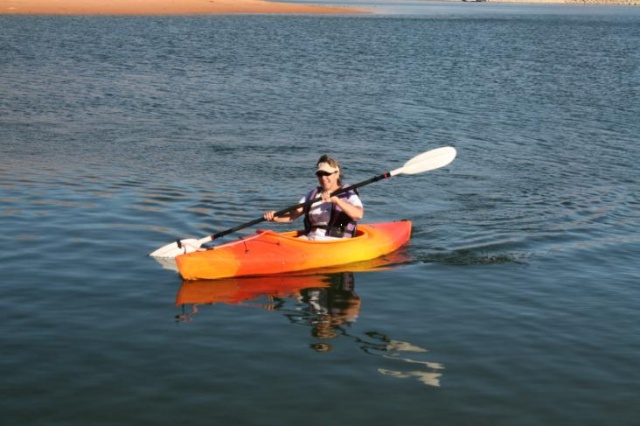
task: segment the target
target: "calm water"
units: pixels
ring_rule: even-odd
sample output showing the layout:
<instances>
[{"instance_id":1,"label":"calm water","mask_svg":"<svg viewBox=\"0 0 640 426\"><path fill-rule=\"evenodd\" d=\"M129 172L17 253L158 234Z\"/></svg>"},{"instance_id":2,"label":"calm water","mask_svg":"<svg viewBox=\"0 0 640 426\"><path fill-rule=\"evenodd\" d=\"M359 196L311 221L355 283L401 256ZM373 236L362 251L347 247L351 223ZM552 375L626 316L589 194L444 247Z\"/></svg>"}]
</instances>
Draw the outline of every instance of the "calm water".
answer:
<instances>
[{"instance_id":1,"label":"calm water","mask_svg":"<svg viewBox=\"0 0 640 426\"><path fill-rule=\"evenodd\" d=\"M640 343L639 282L640 225L639 164L640 13L638 9L404 3L377 15L352 17L262 16L210 17L0 17L0 127L1 309L4 315L0 369L3 425L163 424L306 425L346 424L469 425L630 425L638 421ZM397 167L418 153L444 145L456 146L460 157L449 167L417 176L396 178L362 188L368 222L411 218L415 230L410 246L383 262L305 276L185 283L146 254L178 237L200 237L258 218L264 210L291 206L313 183L313 163L325 151L343 160L349 182L357 182Z\"/></svg>"}]
</instances>

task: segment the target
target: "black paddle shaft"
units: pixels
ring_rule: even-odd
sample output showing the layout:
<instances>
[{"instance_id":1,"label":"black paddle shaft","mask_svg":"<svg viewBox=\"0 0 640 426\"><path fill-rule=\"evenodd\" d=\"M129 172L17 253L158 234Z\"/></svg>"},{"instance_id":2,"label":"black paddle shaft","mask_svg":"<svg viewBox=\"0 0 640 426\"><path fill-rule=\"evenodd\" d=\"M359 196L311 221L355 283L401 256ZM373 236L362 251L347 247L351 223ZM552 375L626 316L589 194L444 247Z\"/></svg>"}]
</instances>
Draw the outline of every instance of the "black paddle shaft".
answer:
<instances>
[{"instance_id":1,"label":"black paddle shaft","mask_svg":"<svg viewBox=\"0 0 640 426\"><path fill-rule=\"evenodd\" d=\"M366 185L391 177L390 171L382 174L356 184L345 187L331 193L331 196L335 196L341 194L350 190L359 188ZM237 226L233 228L222 231L215 234L211 235L211 239L214 240L265 221L264 217L259 218ZM310 205L321 199L321 197L316 197L315 199L294 205L276 212L274 216L279 216L296 209Z\"/></svg>"}]
</instances>

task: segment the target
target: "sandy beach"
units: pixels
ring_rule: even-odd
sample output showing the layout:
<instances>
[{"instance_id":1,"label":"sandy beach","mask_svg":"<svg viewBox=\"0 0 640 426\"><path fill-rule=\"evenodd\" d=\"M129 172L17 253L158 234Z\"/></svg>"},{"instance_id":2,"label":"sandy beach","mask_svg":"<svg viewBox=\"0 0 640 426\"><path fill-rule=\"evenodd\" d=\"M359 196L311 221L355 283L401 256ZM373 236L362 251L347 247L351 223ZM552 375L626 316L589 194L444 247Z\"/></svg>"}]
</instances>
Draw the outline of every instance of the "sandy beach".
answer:
<instances>
[{"instance_id":1,"label":"sandy beach","mask_svg":"<svg viewBox=\"0 0 640 426\"><path fill-rule=\"evenodd\" d=\"M86 15L162 15L185 14L350 14L367 13L366 11L353 8L271 2L259 0L0 0L0 14Z\"/></svg>"}]
</instances>

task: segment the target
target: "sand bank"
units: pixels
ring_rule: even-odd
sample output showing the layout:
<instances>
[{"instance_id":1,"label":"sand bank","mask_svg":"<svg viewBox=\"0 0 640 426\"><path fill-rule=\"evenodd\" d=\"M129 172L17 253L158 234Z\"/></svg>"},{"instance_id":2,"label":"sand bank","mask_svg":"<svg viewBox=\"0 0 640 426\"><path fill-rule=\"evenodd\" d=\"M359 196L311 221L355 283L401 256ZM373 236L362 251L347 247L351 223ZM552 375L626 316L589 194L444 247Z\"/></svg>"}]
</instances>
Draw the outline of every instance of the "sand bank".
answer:
<instances>
[{"instance_id":1,"label":"sand bank","mask_svg":"<svg viewBox=\"0 0 640 426\"><path fill-rule=\"evenodd\" d=\"M271 2L260 0L0 0L0 14L35 14L58 15L163 15L186 14L345 14L366 13L366 11L354 8Z\"/></svg>"}]
</instances>

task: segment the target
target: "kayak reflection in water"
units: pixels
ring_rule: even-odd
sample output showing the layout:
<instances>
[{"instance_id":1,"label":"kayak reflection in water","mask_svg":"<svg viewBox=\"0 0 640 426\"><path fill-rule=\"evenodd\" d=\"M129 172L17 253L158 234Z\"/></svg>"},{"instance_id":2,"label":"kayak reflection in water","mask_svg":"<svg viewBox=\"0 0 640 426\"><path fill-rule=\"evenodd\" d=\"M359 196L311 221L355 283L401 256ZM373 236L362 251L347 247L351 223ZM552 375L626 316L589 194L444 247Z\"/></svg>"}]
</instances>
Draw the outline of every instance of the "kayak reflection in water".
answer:
<instances>
[{"instance_id":1,"label":"kayak reflection in water","mask_svg":"<svg viewBox=\"0 0 640 426\"><path fill-rule=\"evenodd\" d=\"M379 374L393 378L417 380L428 386L440 386L440 381L444 368L443 364L425 359L428 350L405 341L400 341L389 337L382 332L370 330L363 333L352 332L350 328L359 318L362 303L361 298L355 293L355 277L353 272L344 272L324 275L292 276L287 275L210 281L184 281L176 299L176 305L182 307L182 313L175 317L178 322L190 322L203 306L220 304L235 305L259 308L282 313L292 324L309 327L313 341L307 345L316 352L328 352L332 350L331 340L344 338L353 341L364 353L381 358L381 364L377 370ZM191 309L187 309L187 305L191 305Z\"/></svg>"},{"instance_id":2,"label":"kayak reflection in water","mask_svg":"<svg viewBox=\"0 0 640 426\"><path fill-rule=\"evenodd\" d=\"M309 206L290 211L280 216L275 216L276 211L267 211L263 216L265 220L272 222L289 223L304 215L305 233L301 238L306 238L312 240L326 240L351 237L355 234L357 221L361 220L364 214L363 204L356 189L350 190L336 196L330 195L343 187L343 176L339 162L328 155L322 155L317 162L315 172L319 185L301 199L299 203L304 203L320 196L321 200Z\"/></svg>"},{"instance_id":3,"label":"kayak reflection in water","mask_svg":"<svg viewBox=\"0 0 640 426\"><path fill-rule=\"evenodd\" d=\"M209 281L184 281L176 299L176 305L182 307L182 312L175 316L176 322L190 322L195 314L199 313L200 307L220 303L256 307L271 311L279 311L294 324L311 327L311 335L319 341L310 346L319 350L331 348L322 341L346 334L342 326L350 325L356 321L360 313L361 299L355 292L355 277L351 271L324 275L300 276L275 276ZM291 306L290 301L296 305Z\"/></svg>"}]
</instances>

